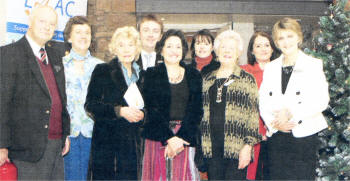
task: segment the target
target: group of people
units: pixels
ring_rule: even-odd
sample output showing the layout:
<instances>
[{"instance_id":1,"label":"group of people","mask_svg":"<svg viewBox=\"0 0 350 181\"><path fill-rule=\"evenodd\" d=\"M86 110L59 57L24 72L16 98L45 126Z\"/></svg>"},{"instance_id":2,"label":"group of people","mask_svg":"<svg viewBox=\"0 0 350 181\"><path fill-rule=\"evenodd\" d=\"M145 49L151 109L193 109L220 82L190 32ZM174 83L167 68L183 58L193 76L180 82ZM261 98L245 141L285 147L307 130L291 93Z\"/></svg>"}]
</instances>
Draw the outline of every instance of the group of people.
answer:
<instances>
[{"instance_id":1,"label":"group of people","mask_svg":"<svg viewBox=\"0 0 350 181\"><path fill-rule=\"evenodd\" d=\"M275 23L271 36L263 32L255 32L248 43L248 65L238 66L238 60L243 54L243 41L240 35L232 30L223 31L215 37L207 30L200 30L192 38L190 49L192 57L191 63L184 63L189 48L182 30L170 29L163 33L163 24L153 15L144 16L136 28L127 26L116 29L107 47L114 58L106 63L92 56L89 50L92 38L91 25L86 17L78 16L71 18L64 29L65 51L61 51L60 44L51 41L57 22L57 15L51 7L38 4L29 16L29 27L25 36L18 41L0 48L1 67L0 156L0 165L11 161L18 167L18 180L200 180L207 174L208 180L241 180L270 179L315 180L316 171L317 133L328 126L321 112L326 109L329 100L328 87L321 61L303 53L300 47L303 37L299 22L287 17Z\"/></svg>"}]
</instances>

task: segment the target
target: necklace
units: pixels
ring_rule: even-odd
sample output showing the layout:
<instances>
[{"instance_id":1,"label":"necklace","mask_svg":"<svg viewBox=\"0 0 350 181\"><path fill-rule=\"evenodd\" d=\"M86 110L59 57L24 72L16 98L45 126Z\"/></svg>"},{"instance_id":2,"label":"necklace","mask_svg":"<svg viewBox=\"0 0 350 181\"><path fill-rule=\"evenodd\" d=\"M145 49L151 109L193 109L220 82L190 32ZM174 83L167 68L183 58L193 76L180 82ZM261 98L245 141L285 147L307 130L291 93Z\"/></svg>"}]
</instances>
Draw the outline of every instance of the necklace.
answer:
<instances>
[{"instance_id":1,"label":"necklace","mask_svg":"<svg viewBox=\"0 0 350 181\"><path fill-rule=\"evenodd\" d=\"M174 77L170 77L169 75L169 82L173 84L176 84L182 81L183 77L183 73L182 73L181 69L180 69L177 74L178 74L178 75Z\"/></svg>"},{"instance_id":2,"label":"necklace","mask_svg":"<svg viewBox=\"0 0 350 181\"><path fill-rule=\"evenodd\" d=\"M226 78L224 82L219 86L220 82L218 81L217 85L216 83L217 87L217 94L216 101L217 103L221 103L222 101L222 92L223 86L231 80L231 76L227 77L229 78Z\"/></svg>"},{"instance_id":3,"label":"necklace","mask_svg":"<svg viewBox=\"0 0 350 181\"><path fill-rule=\"evenodd\" d=\"M282 71L286 74L291 74L294 68L294 66L284 66L286 67L282 67Z\"/></svg>"}]
</instances>

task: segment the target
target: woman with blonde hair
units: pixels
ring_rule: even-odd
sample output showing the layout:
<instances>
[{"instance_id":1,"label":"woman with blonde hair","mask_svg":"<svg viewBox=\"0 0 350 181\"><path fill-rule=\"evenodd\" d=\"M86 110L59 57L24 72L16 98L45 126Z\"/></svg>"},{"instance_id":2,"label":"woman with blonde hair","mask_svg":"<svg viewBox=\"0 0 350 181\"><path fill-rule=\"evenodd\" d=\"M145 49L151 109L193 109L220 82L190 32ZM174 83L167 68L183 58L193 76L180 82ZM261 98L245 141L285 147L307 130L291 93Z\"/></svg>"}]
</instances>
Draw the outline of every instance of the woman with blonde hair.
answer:
<instances>
[{"instance_id":1,"label":"woman with blonde hair","mask_svg":"<svg viewBox=\"0 0 350 181\"><path fill-rule=\"evenodd\" d=\"M139 132L140 122L143 120L144 114L139 108L128 105L124 96L129 87L136 85L141 90L141 78L139 77L141 69L135 61L137 60L141 50L141 45L139 35L135 27L126 27L118 28L113 35L109 47L110 52L117 56L108 63L97 65L93 72L89 86L85 106L86 111L94 118L95 122L92 140L92 178L95 180L137 180L137 164L139 161L138 153L140 149L139 145L140 141Z\"/></svg>"},{"instance_id":2,"label":"woman with blonde hair","mask_svg":"<svg viewBox=\"0 0 350 181\"><path fill-rule=\"evenodd\" d=\"M219 68L207 74L203 79L203 100L204 116L201 122L201 136L203 156L207 162L209 180L246 180L246 168L252 158L252 147L262 139L259 134L258 89L254 77L240 68L237 63L238 59L242 53L243 47L242 39L239 34L232 30L226 30L218 35L214 42L214 49L217 55L217 59L220 64Z\"/></svg>"},{"instance_id":3,"label":"woman with blonde hair","mask_svg":"<svg viewBox=\"0 0 350 181\"><path fill-rule=\"evenodd\" d=\"M317 133L326 128L327 128L327 123L321 112L326 109L329 101L328 86L323 70L323 66L322 61L305 54L299 48L302 42L303 37L300 25L295 19L289 18L285 18L275 23L273 30L273 39L277 46L283 52L280 57L266 65L260 90L260 113L268 129L267 136L269 136L268 141L268 164L271 180L315 180L316 159L318 142Z\"/></svg>"}]
</instances>

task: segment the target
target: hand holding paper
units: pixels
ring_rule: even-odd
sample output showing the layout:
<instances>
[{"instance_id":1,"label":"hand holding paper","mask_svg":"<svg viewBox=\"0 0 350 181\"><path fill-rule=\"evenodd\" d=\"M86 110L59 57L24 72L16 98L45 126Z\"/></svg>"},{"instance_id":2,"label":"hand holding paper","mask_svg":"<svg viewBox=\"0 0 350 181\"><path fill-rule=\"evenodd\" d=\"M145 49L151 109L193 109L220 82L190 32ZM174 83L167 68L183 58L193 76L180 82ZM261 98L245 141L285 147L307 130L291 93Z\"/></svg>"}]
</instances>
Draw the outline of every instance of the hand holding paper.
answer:
<instances>
[{"instance_id":1,"label":"hand holding paper","mask_svg":"<svg viewBox=\"0 0 350 181\"><path fill-rule=\"evenodd\" d=\"M132 83L128 88L124 95L124 98L129 106L132 107L139 109L143 109L144 105L144 102L141 94L136 84L134 83Z\"/></svg>"}]
</instances>

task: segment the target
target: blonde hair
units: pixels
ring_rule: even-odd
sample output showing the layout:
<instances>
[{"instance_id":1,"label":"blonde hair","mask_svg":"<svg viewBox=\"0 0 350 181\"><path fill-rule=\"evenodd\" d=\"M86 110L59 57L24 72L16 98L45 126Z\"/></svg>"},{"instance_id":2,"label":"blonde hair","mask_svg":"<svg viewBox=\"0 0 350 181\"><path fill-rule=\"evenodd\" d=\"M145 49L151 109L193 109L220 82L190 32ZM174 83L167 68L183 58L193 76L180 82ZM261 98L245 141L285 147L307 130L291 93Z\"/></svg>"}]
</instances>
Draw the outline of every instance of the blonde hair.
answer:
<instances>
[{"instance_id":1,"label":"blonde hair","mask_svg":"<svg viewBox=\"0 0 350 181\"><path fill-rule=\"evenodd\" d=\"M108 46L109 50L111 54L116 55L117 43L119 38L121 37L125 37L132 40L135 44L136 48L136 54L134 60L137 60L139 57L141 50L141 45L140 36L138 32L134 27L130 26L125 26L120 28L119 29L118 27L114 33Z\"/></svg>"},{"instance_id":2,"label":"blonde hair","mask_svg":"<svg viewBox=\"0 0 350 181\"><path fill-rule=\"evenodd\" d=\"M227 30L222 32L215 38L214 43L214 50L217 55L218 55L218 50L223 40L229 39L233 39L236 43L235 46L238 51L238 57L242 55L243 51L243 41L240 35L236 32L232 30Z\"/></svg>"},{"instance_id":3,"label":"blonde hair","mask_svg":"<svg viewBox=\"0 0 350 181\"><path fill-rule=\"evenodd\" d=\"M277 42L280 30L290 30L296 33L298 36L300 40L299 45L301 44L303 39L303 35L301 27L298 21L292 18L283 18L275 23L272 30L272 36L275 43L278 46Z\"/></svg>"}]
</instances>

